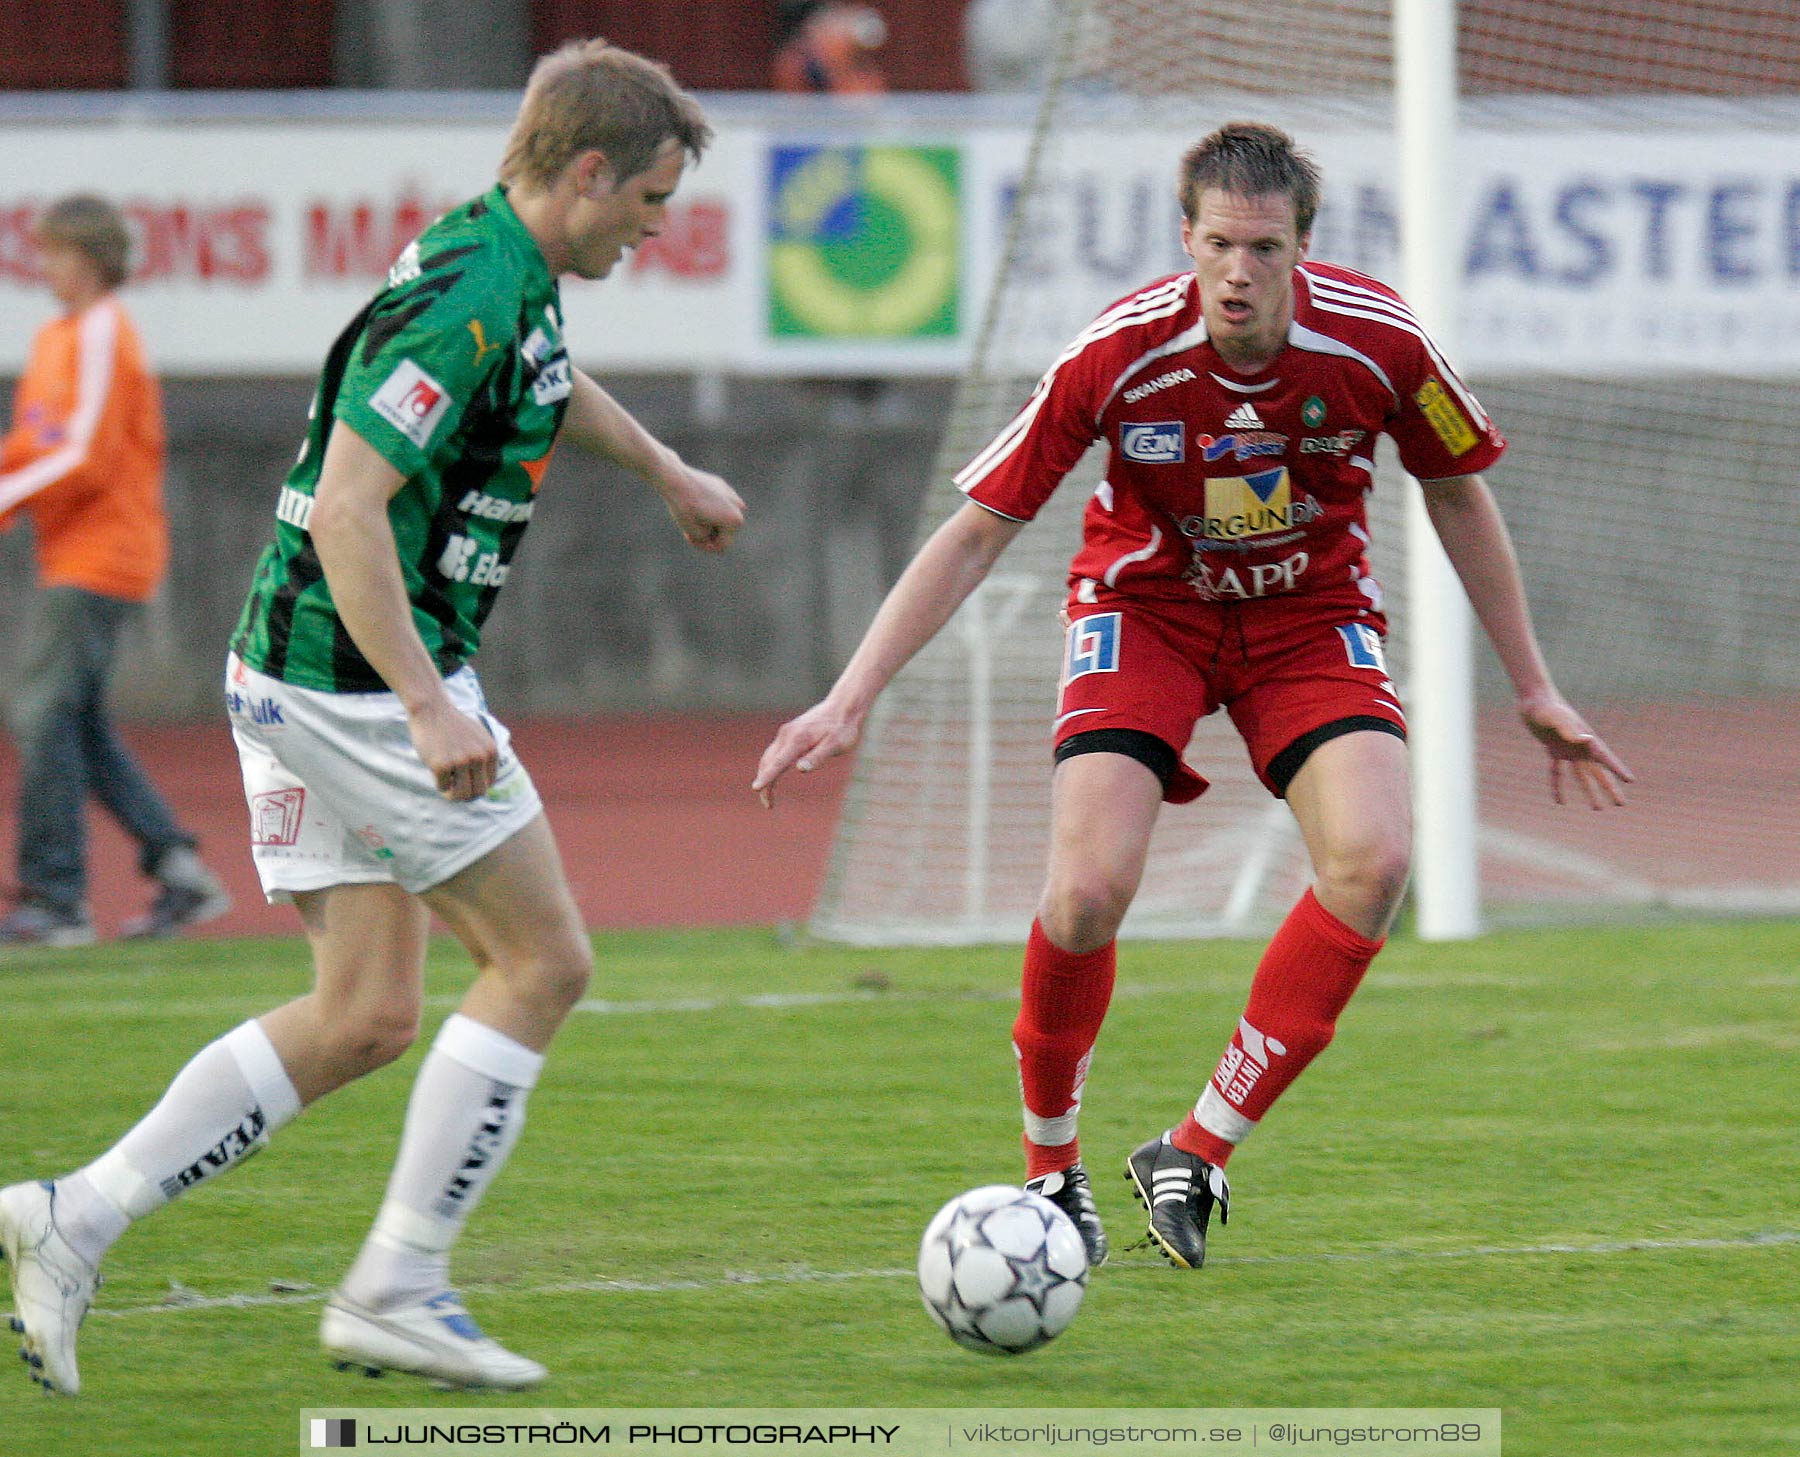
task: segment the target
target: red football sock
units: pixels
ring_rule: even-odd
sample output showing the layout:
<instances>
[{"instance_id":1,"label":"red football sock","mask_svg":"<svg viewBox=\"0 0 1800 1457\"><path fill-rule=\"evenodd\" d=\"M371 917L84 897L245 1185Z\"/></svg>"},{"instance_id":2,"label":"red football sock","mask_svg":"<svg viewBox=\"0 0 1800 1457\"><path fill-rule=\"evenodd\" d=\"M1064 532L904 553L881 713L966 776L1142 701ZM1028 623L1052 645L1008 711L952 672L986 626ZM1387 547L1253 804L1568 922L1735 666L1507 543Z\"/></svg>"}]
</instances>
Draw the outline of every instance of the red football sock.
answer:
<instances>
[{"instance_id":1,"label":"red football sock","mask_svg":"<svg viewBox=\"0 0 1800 1457\"><path fill-rule=\"evenodd\" d=\"M1075 1122L1092 1052L1112 994L1116 973L1115 942L1088 953L1068 952L1054 945L1034 919L1025 954L1020 1009L1013 1033L1025 1113L1024 1145L1028 1179L1068 1167L1080 1157Z\"/></svg>"},{"instance_id":2,"label":"red football sock","mask_svg":"<svg viewBox=\"0 0 1800 1457\"><path fill-rule=\"evenodd\" d=\"M1309 888L1276 933L1257 968L1246 1010L1206 1090L1172 1136L1174 1145L1222 1167L1270 1106L1332 1040L1337 1019L1384 942L1368 940L1326 911Z\"/></svg>"}]
</instances>

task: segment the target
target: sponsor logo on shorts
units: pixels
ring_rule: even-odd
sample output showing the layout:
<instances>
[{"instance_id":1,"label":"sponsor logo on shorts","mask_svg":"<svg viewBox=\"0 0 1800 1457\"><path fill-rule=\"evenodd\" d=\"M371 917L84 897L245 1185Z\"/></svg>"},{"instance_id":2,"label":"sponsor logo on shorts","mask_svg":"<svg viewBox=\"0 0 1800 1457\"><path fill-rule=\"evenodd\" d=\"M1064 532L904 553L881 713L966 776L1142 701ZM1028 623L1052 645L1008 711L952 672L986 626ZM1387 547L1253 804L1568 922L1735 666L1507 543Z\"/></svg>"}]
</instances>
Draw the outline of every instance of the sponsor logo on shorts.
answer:
<instances>
[{"instance_id":1,"label":"sponsor logo on shorts","mask_svg":"<svg viewBox=\"0 0 1800 1457\"><path fill-rule=\"evenodd\" d=\"M369 401L371 408L417 445L423 448L453 402L448 390L412 361L403 359Z\"/></svg>"},{"instance_id":2,"label":"sponsor logo on shorts","mask_svg":"<svg viewBox=\"0 0 1800 1457\"><path fill-rule=\"evenodd\" d=\"M394 860L394 851L386 845L385 838L373 825L367 825L354 832L355 837L363 847L378 859L385 860Z\"/></svg>"},{"instance_id":3,"label":"sponsor logo on shorts","mask_svg":"<svg viewBox=\"0 0 1800 1457\"><path fill-rule=\"evenodd\" d=\"M1120 437L1120 453L1125 459L1141 463L1158 464L1180 463L1185 460L1184 426L1178 421L1121 424Z\"/></svg>"},{"instance_id":4,"label":"sponsor logo on shorts","mask_svg":"<svg viewBox=\"0 0 1800 1457\"><path fill-rule=\"evenodd\" d=\"M1122 614L1116 612L1090 615L1076 620L1070 625L1065 683L1093 673L1109 673L1118 671Z\"/></svg>"},{"instance_id":5,"label":"sponsor logo on shorts","mask_svg":"<svg viewBox=\"0 0 1800 1457\"><path fill-rule=\"evenodd\" d=\"M252 844L262 846L293 846L298 844L303 815L305 795L305 788L298 787L257 794L250 800Z\"/></svg>"},{"instance_id":6,"label":"sponsor logo on shorts","mask_svg":"<svg viewBox=\"0 0 1800 1457\"><path fill-rule=\"evenodd\" d=\"M247 718L257 726L267 729L285 728L287 724L283 711L283 704L271 697L256 698L233 690L227 692L225 702L229 713L236 717Z\"/></svg>"},{"instance_id":7,"label":"sponsor logo on shorts","mask_svg":"<svg viewBox=\"0 0 1800 1457\"><path fill-rule=\"evenodd\" d=\"M1452 399L1442 384L1437 379L1430 379L1416 392L1414 399L1451 456L1461 456L1476 446L1481 437L1465 413Z\"/></svg>"},{"instance_id":8,"label":"sponsor logo on shorts","mask_svg":"<svg viewBox=\"0 0 1800 1457\"><path fill-rule=\"evenodd\" d=\"M1387 673L1381 637L1371 626L1359 623L1337 625L1336 631L1343 640L1349 663L1354 667L1376 671L1385 677Z\"/></svg>"}]
</instances>

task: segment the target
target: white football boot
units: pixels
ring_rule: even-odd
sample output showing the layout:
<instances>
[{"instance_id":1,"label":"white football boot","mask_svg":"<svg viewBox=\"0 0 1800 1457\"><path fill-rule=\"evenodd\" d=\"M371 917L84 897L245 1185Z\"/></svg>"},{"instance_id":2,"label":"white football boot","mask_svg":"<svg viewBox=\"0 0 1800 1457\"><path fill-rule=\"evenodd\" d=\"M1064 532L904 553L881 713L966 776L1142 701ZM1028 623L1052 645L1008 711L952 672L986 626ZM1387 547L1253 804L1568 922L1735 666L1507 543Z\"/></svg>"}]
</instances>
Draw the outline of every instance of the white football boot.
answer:
<instances>
[{"instance_id":1,"label":"white football boot","mask_svg":"<svg viewBox=\"0 0 1800 1457\"><path fill-rule=\"evenodd\" d=\"M360 1370L372 1376L391 1369L423 1376L444 1387L520 1390L539 1385L548 1374L543 1365L510 1351L484 1335L454 1292L446 1292L422 1303L384 1312L374 1311L338 1292L326 1303L321 1322L321 1343L339 1370Z\"/></svg>"},{"instance_id":2,"label":"white football boot","mask_svg":"<svg viewBox=\"0 0 1800 1457\"><path fill-rule=\"evenodd\" d=\"M56 1188L49 1182L18 1184L0 1191L0 1254L9 1265L14 1308L10 1327L22 1336L21 1354L34 1380L49 1391L75 1396L80 1388L75 1339L100 1283L99 1271L72 1248L57 1228L55 1217Z\"/></svg>"}]
</instances>

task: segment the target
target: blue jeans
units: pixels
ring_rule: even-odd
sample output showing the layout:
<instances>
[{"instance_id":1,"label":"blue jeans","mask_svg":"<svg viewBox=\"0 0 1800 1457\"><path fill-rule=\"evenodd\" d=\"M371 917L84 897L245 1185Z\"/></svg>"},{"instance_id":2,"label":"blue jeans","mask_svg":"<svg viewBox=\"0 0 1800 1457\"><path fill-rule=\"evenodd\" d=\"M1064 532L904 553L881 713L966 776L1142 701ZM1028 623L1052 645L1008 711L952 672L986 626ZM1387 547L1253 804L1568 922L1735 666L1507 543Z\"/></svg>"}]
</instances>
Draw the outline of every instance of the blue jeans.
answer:
<instances>
[{"instance_id":1,"label":"blue jeans","mask_svg":"<svg viewBox=\"0 0 1800 1457\"><path fill-rule=\"evenodd\" d=\"M23 673L8 715L20 754L18 877L22 892L69 914L84 911L87 887L85 801L90 792L141 846L140 866L149 875L171 848L195 845L195 839L180 828L168 806L114 730L106 703L119 632L138 605L67 586L42 590Z\"/></svg>"}]
</instances>

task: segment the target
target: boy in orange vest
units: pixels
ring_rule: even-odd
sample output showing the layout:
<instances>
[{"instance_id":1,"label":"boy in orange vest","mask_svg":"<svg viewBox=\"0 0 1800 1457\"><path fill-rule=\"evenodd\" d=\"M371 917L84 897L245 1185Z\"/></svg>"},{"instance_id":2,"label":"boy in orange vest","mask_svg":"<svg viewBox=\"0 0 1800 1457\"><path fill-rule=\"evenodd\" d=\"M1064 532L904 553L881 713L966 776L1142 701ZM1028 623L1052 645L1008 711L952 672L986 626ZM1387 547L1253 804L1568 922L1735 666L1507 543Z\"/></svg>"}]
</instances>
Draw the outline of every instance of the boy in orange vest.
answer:
<instances>
[{"instance_id":1,"label":"boy in orange vest","mask_svg":"<svg viewBox=\"0 0 1800 1457\"><path fill-rule=\"evenodd\" d=\"M168 533L161 492L164 438L159 389L146 364L137 331L114 293L128 276L129 238L118 210L95 196L75 196L54 203L39 220L36 237L47 282L65 312L38 332L17 389L12 427L0 443L0 530L28 515L33 525L41 591L34 627L8 716L21 756L18 825L19 904L0 924L0 945L84 945L95 938L86 903L85 799L91 793L141 845L140 867L160 885L150 910L125 926L126 935L161 937L224 913L230 900L114 728L106 701L121 628L155 592L167 565Z\"/></svg>"}]
</instances>

